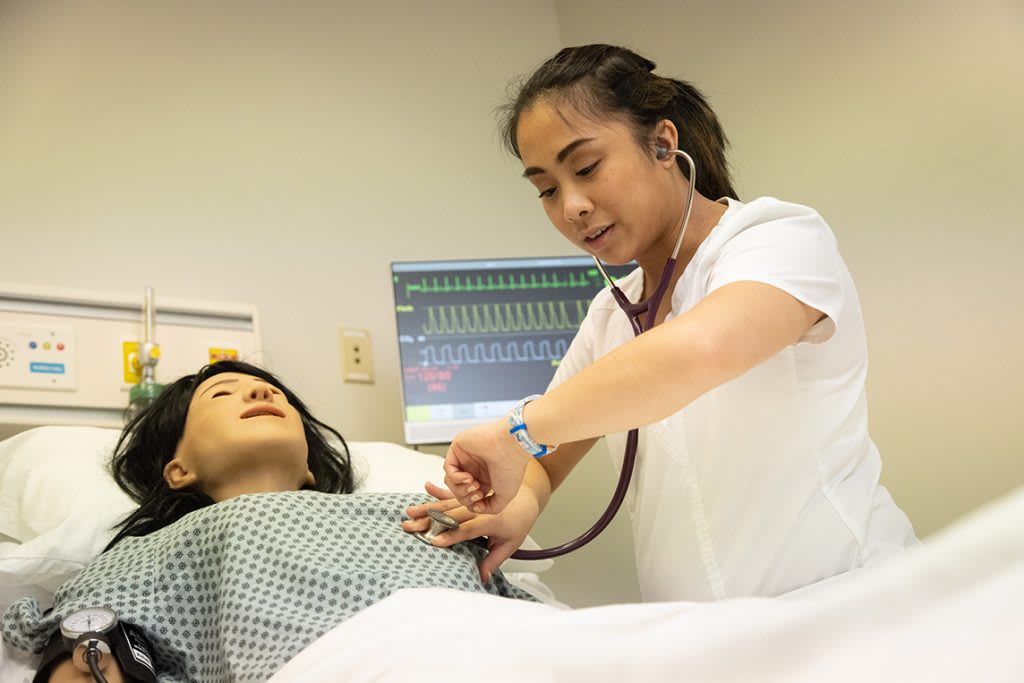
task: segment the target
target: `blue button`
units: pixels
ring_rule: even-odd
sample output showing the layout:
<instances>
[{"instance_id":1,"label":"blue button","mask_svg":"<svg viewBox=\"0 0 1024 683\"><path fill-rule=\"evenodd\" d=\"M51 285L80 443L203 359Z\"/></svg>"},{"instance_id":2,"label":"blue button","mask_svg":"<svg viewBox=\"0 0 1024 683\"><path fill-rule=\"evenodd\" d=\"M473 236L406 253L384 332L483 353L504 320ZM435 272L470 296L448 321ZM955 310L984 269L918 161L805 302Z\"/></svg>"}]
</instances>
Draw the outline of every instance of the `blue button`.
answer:
<instances>
[{"instance_id":1,"label":"blue button","mask_svg":"<svg viewBox=\"0 0 1024 683\"><path fill-rule=\"evenodd\" d=\"M53 374L65 374L65 365L62 363L48 363L32 362L30 365L30 372L34 373Z\"/></svg>"},{"instance_id":2,"label":"blue button","mask_svg":"<svg viewBox=\"0 0 1024 683\"><path fill-rule=\"evenodd\" d=\"M35 341L31 341L29 344L29 348L31 349L35 349L37 348L37 344Z\"/></svg>"}]
</instances>

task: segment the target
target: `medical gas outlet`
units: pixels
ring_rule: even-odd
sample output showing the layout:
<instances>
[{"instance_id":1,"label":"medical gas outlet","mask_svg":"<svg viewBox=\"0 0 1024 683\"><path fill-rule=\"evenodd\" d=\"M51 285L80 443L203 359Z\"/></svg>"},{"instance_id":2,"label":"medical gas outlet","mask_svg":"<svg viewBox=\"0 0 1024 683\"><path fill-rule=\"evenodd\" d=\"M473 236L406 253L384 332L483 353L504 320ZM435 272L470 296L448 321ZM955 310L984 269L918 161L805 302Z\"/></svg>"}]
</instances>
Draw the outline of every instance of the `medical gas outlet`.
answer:
<instances>
[{"instance_id":1,"label":"medical gas outlet","mask_svg":"<svg viewBox=\"0 0 1024 683\"><path fill-rule=\"evenodd\" d=\"M340 340L343 378L345 383L371 383L375 382L373 363L373 359L370 335L368 330L363 329L343 328L340 332Z\"/></svg>"}]
</instances>

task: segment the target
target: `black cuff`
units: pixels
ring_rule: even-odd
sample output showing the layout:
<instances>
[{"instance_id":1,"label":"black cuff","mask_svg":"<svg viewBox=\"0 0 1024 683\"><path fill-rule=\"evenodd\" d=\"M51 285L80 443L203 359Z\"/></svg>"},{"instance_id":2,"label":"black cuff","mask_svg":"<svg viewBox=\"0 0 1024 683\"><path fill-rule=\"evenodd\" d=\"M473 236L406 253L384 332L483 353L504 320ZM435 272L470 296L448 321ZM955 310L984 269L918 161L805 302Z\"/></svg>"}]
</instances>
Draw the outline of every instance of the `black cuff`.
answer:
<instances>
[{"instance_id":1,"label":"black cuff","mask_svg":"<svg viewBox=\"0 0 1024 683\"><path fill-rule=\"evenodd\" d=\"M66 651L63 644L63 639L59 628L50 638L42 653L40 663L37 668L37 672L32 680L32 683L48 683L51 671L55 664L62 658L70 655Z\"/></svg>"},{"instance_id":2,"label":"black cuff","mask_svg":"<svg viewBox=\"0 0 1024 683\"><path fill-rule=\"evenodd\" d=\"M135 626L121 622L109 633L111 648L117 659L125 680L140 683L156 683L157 679L152 658L152 648L141 629ZM32 683L48 683L53 667L69 655L64 645L62 634L58 628L51 637L44 649Z\"/></svg>"},{"instance_id":3,"label":"black cuff","mask_svg":"<svg viewBox=\"0 0 1024 683\"><path fill-rule=\"evenodd\" d=\"M131 624L120 622L114 630L110 633L112 649L116 656L126 679L139 683L156 683L155 665L152 654L152 647L140 628Z\"/></svg>"}]
</instances>

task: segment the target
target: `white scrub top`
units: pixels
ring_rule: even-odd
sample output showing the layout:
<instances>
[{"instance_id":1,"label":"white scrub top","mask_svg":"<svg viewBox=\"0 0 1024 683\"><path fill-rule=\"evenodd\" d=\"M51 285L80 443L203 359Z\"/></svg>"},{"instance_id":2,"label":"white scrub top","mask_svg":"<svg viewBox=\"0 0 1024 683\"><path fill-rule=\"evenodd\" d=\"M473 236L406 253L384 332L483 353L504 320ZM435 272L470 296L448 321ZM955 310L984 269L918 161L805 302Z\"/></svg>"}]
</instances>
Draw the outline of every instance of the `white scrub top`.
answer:
<instances>
[{"instance_id":1,"label":"white scrub top","mask_svg":"<svg viewBox=\"0 0 1024 683\"><path fill-rule=\"evenodd\" d=\"M864 326L856 290L829 226L812 208L761 197L747 204L730 199L724 216L700 246L672 293L670 319L689 310L715 289L736 281L759 281L781 289L827 315L794 344L739 377L704 394L676 414L640 430L637 464L626 502L632 518L641 591L645 600L708 600L747 595L777 595L868 564L916 542L911 523L879 483L881 456L868 434L865 389L867 361ZM630 324L606 289L597 296L550 385L554 387L633 337ZM642 274L639 269L617 283L631 301L637 301L642 290ZM616 467L621 465L626 433L607 436Z\"/></svg>"}]
</instances>

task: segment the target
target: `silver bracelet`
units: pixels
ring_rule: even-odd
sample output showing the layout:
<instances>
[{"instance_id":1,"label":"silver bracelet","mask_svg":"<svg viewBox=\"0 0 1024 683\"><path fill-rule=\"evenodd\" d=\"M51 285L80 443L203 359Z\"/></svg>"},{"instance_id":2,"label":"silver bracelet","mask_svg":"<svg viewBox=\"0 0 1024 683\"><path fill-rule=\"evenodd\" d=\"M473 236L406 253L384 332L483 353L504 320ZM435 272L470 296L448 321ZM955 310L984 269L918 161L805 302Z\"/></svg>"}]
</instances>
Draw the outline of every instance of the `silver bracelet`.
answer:
<instances>
[{"instance_id":1,"label":"silver bracelet","mask_svg":"<svg viewBox=\"0 0 1024 683\"><path fill-rule=\"evenodd\" d=\"M519 401L508 416L509 432L526 451L535 458L539 458L558 449L558 444L548 445L538 443L530 437L523 419L523 410L527 403L541 397L540 393L526 397Z\"/></svg>"}]
</instances>

